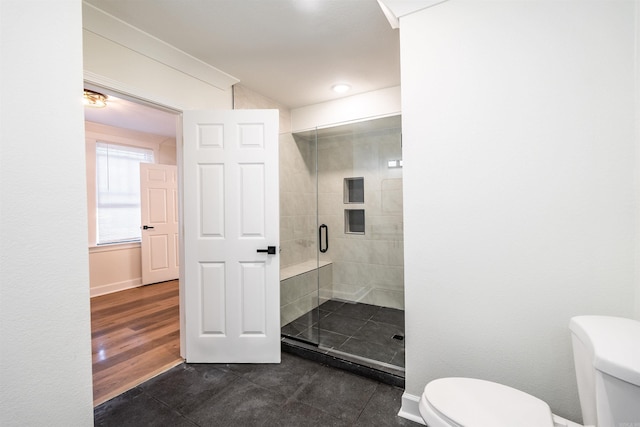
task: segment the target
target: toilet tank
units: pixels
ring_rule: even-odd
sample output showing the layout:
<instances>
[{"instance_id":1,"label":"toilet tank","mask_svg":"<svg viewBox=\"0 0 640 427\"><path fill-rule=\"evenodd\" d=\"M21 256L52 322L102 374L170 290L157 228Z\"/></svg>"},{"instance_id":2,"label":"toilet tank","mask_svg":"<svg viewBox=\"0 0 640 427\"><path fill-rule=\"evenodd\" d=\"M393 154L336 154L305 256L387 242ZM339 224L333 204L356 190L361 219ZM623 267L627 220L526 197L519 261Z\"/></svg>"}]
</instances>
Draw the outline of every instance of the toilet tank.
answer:
<instances>
[{"instance_id":1,"label":"toilet tank","mask_svg":"<svg viewBox=\"0 0 640 427\"><path fill-rule=\"evenodd\" d=\"M601 427L618 426L640 427L640 322L630 319L605 316L578 316L571 319L569 326L571 333L578 389L584 425Z\"/></svg>"}]
</instances>

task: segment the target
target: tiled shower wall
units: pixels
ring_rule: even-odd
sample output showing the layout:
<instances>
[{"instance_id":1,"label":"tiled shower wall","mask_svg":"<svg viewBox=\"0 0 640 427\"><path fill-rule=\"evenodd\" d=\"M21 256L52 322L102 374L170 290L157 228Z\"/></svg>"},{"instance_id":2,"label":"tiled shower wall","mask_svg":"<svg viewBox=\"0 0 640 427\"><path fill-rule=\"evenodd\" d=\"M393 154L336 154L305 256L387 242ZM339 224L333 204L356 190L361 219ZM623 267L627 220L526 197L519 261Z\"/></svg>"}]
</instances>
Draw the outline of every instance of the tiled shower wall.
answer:
<instances>
[{"instance_id":1,"label":"tiled shower wall","mask_svg":"<svg viewBox=\"0 0 640 427\"><path fill-rule=\"evenodd\" d=\"M280 265L282 269L311 260L317 260L316 245L316 206L315 147L312 143L293 136L289 133L280 135L280 245L281 249L280 258Z\"/></svg>"},{"instance_id":2,"label":"tiled shower wall","mask_svg":"<svg viewBox=\"0 0 640 427\"><path fill-rule=\"evenodd\" d=\"M404 308L402 193L402 168L388 168L388 160L401 160L401 129L385 129L366 133L319 137L318 142L318 192L319 222L329 226L329 250L321 256L321 260L333 261L333 297L400 309ZM365 194L363 204L344 204L344 178L363 177ZM344 209L365 209L365 234L345 234Z\"/></svg>"},{"instance_id":3,"label":"tiled shower wall","mask_svg":"<svg viewBox=\"0 0 640 427\"><path fill-rule=\"evenodd\" d=\"M280 283L281 297L280 317L282 326L286 325L294 320L316 308L323 301L319 301L318 285L322 294L330 293L332 286L332 264L328 264L323 266L292 277L283 279Z\"/></svg>"}]
</instances>

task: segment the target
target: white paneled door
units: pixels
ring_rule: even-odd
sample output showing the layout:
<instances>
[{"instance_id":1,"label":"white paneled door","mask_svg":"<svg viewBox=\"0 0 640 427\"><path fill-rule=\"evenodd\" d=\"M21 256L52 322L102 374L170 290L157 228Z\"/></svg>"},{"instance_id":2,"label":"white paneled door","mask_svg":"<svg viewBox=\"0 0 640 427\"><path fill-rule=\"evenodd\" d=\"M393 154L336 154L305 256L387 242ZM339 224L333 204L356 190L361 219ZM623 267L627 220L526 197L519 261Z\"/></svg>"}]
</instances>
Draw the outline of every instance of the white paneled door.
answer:
<instances>
[{"instance_id":1,"label":"white paneled door","mask_svg":"<svg viewBox=\"0 0 640 427\"><path fill-rule=\"evenodd\" d=\"M278 110L235 110L231 111L185 111L183 117L184 273L185 356L188 363L280 363L279 264Z\"/></svg>"},{"instance_id":2,"label":"white paneled door","mask_svg":"<svg viewBox=\"0 0 640 427\"><path fill-rule=\"evenodd\" d=\"M177 279L179 275L178 248L178 217L177 166L141 163L140 168L141 206L141 219L142 229L141 233L142 285L170 280Z\"/></svg>"}]
</instances>

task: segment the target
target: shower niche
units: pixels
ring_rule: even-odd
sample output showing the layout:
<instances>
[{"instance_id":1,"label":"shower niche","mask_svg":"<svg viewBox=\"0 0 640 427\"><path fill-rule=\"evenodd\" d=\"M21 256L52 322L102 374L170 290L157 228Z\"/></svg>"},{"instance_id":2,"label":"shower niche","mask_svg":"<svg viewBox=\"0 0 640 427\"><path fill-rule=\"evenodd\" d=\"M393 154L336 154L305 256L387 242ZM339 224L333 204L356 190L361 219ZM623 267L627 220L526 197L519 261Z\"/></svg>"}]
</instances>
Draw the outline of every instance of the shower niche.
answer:
<instances>
[{"instance_id":1,"label":"shower niche","mask_svg":"<svg viewBox=\"0 0 640 427\"><path fill-rule=\"evenodd\" d=\"M356 178L344 178L344 204L364 204L364 177L360 177ZM365 209L351 209L344 209L344 232L347 234L365 234Z\"/></svg>"},{"instance_id":2,"label":"shower niche","mask_svg":"<svg viewBox=\"0 0 640 427\"><path fill-rule=\"evenodd\" d=\"M344 203L364 203L364 177L359 177L357 178L344 178Z\"/></svg>"},{"instance_id":3,"label":"shower niche","mask_svg":"<svg viewBox=\"0 0 640 427\"><path fill-rule=\"evenodd\" d=\"M344 221L345 223L345 234L365 234L365 209L345 209L344 211L345 217Z\"/></svg>"},{"instance_id":4,"label":"shower niche","mask_svg":"<svg viewBox=\"0 0 640 427\"><path fill-rule=\"evenodd\" d=\"M402 157L400 115L281 136L280 146L281 190L281 320L283 345L301 348L391 375L396 379L404 377L404 341L393 337L404 337L404 297L402 207L402 168L388 166Z\"/></svg>"}]
</instances>

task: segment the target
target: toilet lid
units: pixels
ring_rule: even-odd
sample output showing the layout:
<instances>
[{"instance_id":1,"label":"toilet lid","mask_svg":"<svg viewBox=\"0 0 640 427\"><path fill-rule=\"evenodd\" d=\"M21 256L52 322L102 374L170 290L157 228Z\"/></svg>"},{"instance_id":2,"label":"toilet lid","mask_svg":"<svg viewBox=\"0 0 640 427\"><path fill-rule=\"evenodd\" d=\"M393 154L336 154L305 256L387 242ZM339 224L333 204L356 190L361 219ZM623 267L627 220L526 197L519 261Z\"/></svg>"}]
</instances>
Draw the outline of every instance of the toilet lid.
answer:
<instances>
[{"instance_id":1,"label":"toilet lid","mask_svg":"<svg viewBox=\"0 0 640 427\"><path fill-rule=\"evenodd\" d=\"M554 427L551 410L545 402L531 395L507 386L483 380L467 378L442 378L430 382L425 388L424 395L431 407L448 419L461 426L468 427L490 427L507 426L530 427Z\"/></svg>"}]
</instances>

